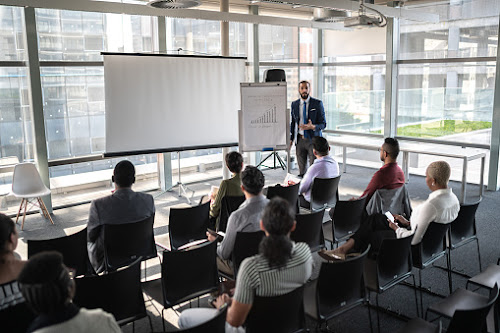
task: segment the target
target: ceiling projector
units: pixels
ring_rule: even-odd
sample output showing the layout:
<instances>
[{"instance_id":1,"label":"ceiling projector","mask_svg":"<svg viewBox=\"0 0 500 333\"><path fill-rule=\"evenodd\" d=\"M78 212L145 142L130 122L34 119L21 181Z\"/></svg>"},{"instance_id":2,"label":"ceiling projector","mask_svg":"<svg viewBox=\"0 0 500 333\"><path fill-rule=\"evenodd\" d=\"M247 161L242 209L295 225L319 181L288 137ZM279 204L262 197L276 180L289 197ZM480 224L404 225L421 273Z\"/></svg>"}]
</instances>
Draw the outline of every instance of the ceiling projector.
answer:
<instances>
[{"instance_id":1,"label":"ceiling projector","mask_svg":"<svg viewBox=\"0 0 500 333\"><path fill-rule=\"evenodd\" d=\"M380 27L383 22L378 18L370 17L366 15L359 15L359 16L347 18L344 21L344 27L355 27L359 28L366 27L371 27L375 26Z\"/></svg>"}]
</instances>

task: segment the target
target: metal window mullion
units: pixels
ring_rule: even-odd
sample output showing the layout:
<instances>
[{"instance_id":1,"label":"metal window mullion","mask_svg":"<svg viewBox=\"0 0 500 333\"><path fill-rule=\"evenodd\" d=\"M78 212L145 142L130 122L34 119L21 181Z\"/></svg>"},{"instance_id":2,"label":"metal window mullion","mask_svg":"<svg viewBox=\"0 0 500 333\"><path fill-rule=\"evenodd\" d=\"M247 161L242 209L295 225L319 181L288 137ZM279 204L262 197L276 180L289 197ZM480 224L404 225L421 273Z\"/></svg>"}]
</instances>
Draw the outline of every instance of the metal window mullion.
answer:
<instances>
[{"instance_id":1,"label":"metal window mullion","mask_svg":"<svg viewBox=\"0 0 500 333\"><path fill-rule=\"evenodd\" d=\"M35 158L36 163L42 180L49 189L50 187L50 182L47 145L44 117L43 102L41 82L40 64L38 50L38 45L36 24L35 9L32 7L24 7L26 44L29 68L28 66L30 91L29 95L32 115ZM51 194L42 198L49 212L52 213L52 205Z\"/></svg>"},{"instance_id":2,"label":"metal window mullion","mask_svg":"<svg viewBox=\"0 0 500 333\"><path fill-rule=\"evenodd\" d=\"M397 84L398 66L396 62L397 61L399 42L399 20L394 18L387 18L386 43L386 69L385 92L385 105L384 128L384 137L394 137L397 133Z\"/></svg>"},{"instance_id":3,"label":"metal window mullion","mask_svg":"<svg viewBox=\"0 0 500 333\"><path fill-rule=\"evenodd\" d=\"M495 191L499 189L498 179L499 173L500 143L500 67L498 61L500 58L500 40L499 38L497 46L496 75L495 78L495 84L493 108L491 137L490 150L489 170L488 175L488 180L487 189Z\"/></svg>"}]
</instances>

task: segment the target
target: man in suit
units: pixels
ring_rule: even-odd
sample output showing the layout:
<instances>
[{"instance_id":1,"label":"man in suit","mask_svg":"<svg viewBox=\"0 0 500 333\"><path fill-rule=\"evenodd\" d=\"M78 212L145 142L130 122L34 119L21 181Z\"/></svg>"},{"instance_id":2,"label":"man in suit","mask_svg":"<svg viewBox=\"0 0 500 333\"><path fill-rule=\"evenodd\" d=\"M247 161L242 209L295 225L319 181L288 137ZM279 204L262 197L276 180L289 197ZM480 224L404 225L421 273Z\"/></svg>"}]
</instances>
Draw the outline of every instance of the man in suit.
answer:
<instances>
[{"instance_id":1,"label":"man in suit","mask_svg":"<svg viewBox=\"0 0 500 333\"><path fill-rule=\"evenodd\" d=\"M113 173L112 180L115 184L115 191L111 195L101 198L92 201L90 208L87 229L87 244L90 262L97 273L104 271L104 242L102 226L106 224L124 224L138 222L143 220L151 216L155 213L155 209L153 197L149 194L135 192L131 189L132 185L135 181L135 169L133 164L129 161L123 160L116 165Z\"/></svg>"},{"instance_id":2,"label":"man in suit","mask_svg":"<svg viewBox=\"0 0 500 333\"><path fill-rule=\"evenodd\" d=\"M296 149L297 161L299 168L299 176L302 177L305 173L307 169L307 157L310 165L314 162L315 157L313 153L312 138L318 136L322 136L322 131L326 126L325 114L322 101L314 98L310 97L310 83L307 81L301 81L299 84L299 90L300 98L292 103L291 108L291 124L290 129L291 133L290 140L291 140L290 147L296 140ZM295 132L297 126L297 133Z\"/></svg>"}]
</instances>

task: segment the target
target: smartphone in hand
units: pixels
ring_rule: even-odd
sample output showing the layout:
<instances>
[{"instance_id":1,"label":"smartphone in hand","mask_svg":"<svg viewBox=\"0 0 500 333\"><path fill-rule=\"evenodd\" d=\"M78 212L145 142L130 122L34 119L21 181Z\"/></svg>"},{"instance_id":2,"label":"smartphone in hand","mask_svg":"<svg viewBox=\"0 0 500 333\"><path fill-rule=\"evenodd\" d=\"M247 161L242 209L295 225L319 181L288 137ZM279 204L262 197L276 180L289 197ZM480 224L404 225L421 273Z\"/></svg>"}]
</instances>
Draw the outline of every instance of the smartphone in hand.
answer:
<instances>
[{"instance_id":1,"label":"smartphone in hand","mask_svg":"<svg viewBox=\"0 0 500 333\"><path fill-rule=\"evenodd\" d=\"M388 211L386 212L385 213L386 217L393 223L396 223L395 220L394 216Z\"/></svg>"},{"instance_id":2,"label":"smartphone in hand","mask_svg":"<svg viewBox=\"0 0 500 333\"><path fill-rule=\"evenodd\" d=\"M216 237L218 242L221 242L223 239L225 235L225 233L221 232L217 232L209 228L207 228L207 232L213 236Z\"/></svg>"}]
</instances>

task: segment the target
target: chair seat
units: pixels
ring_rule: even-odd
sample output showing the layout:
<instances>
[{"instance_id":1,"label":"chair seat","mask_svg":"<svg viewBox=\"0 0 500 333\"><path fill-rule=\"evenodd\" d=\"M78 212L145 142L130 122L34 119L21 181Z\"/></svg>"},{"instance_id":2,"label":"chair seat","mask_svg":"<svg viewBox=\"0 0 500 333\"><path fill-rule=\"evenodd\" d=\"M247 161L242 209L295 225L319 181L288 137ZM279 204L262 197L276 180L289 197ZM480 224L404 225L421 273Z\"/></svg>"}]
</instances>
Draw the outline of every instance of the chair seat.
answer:
<instances>
[{"instance_id":1,"label":"chair seat","mask_svg":"<svg viewBox=\"0 0 500 333\"><path fill-rule=\"evenodd\" d=\"M44 189L46 190L41 190L36 192L26 193L20 193L12 192L13 195L18 198L28 198L26 199L33 198L42 197L50 194L51 193L50 189Z\"/></svg>"},{"instance_id":2,"label":"chair seat","mask_svg":"<svg viewBox=\"0 0 500 333\"><path fill-rule=\"evenodd\" d=\"M427 310L433 312L438 313L449 318L452 318L456 310L464 310L478 308L487 304L488 302L488 297L476 293L465 289L459 288L448 297L442 301L432 305Z\"/></svg>"},{"instance_id":3,"label":"chair seat","mask_svg":"<svg viewBox=\"0 0 500 333\"><path fill-rule=\"evenodd\" d=\"M163 304L163 294L162 289L161 278L158 278L158 279L146 281L141 283L142 288L144 293L146 294L156 301L161 304Z\"/></svg>"},{"instance_id":4,"label":"chair seat","mask_svg":"<svg viewBox=\"0 0 500 333\"><path fill-rule=\"evenodd\" d=\"M333 240L333 236L332 227L333 221L330 220L322 225L324 237L325 240L332 242L335 240Z\"/></svg>"},{"instance_id":5,"label":"chair seat","mask_svg":"<svg viewBox=\"0 0 500 333\"><path fill-rule=\"evenodd\" d=\"M426 321L422 319L417 317L409 321L403 329L398 332L403 333L432 333L439 332L439 328L438 325L433 324Z\"/></svg>"},{"instance_id":6,"label":"chair seat","mask_svg":"<svg viewBox=\"0 0 500 333\"><path fill-rule=\"evenodd\" d=\"M500 266L494 264L489 266L486 270L468 280L468 283L471 283L489 288L493 288L496 282L500 285Z\"/></svg>"}]
</instances>

